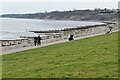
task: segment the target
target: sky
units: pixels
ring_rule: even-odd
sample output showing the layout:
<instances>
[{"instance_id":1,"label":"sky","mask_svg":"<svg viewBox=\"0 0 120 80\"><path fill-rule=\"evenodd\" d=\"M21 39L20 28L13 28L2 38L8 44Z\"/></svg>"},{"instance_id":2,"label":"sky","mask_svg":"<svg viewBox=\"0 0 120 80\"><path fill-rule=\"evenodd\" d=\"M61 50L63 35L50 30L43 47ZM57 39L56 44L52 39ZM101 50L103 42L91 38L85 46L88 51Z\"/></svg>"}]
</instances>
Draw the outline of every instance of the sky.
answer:
<instances>
[{"instance_id":1,"label":"sky","mask_svg":"<svg viewBox=\"0 0 120 80\"><path fill-rule=\"evenodd\" d=\"M120 0L0 0L0 14L9 14L18 13L16 14L20 13L18 14L23 13L31 13L42 12L49 11L47 12L59 10L60 11L78 9L87 9L102 8L117 9L118 7L118 1Z\"/></svg>"}]
</instances>

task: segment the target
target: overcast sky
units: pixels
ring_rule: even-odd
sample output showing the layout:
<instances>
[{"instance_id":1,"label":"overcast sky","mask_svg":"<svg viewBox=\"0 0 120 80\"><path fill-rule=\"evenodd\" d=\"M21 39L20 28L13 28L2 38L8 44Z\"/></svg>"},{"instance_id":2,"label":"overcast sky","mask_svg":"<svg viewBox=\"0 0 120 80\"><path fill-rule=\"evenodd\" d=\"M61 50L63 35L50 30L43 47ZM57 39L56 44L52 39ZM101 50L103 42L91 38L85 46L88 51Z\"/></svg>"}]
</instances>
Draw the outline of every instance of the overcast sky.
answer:
<instances>
[{"instance_id":1,"label":"overcast sky","mask_svg":"<svg viewBox=\"0 0 120 80\"><path fill-rule=\"evenodd\" d=\"M117 9L118 7L118 1L120 0L0 0L0 14L13 13L28 13L43 12L47 10L48 11L62 10L60 11L67 10L72 10L76 8L77 9L87 9L102 8Z\"/></svg>"}]
</instances>

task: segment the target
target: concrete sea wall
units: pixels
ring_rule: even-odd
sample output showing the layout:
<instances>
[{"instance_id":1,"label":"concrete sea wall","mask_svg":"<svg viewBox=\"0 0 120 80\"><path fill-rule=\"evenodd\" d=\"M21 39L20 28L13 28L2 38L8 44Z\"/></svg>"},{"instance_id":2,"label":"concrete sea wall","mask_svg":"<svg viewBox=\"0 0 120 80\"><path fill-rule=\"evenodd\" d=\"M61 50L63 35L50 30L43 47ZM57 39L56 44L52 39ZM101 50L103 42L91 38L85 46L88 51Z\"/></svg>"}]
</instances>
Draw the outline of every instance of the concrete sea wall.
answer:
<instances>
[{"instance_id":1,"label":"concrete sea wall","mask_svg":"<svg viewBox=\"0 0 120 80\"><path fill-rule=\"evenodd\" d=\"M42 44L45 44L50 43L55 41L64 40L69 38L70 34L73 34L75 38L76 37L79 37L91 35L102 33L107 33L109 30L110 25L112 27L112 31L114 31L118 29L118 25L117 23L113 24L112 23L109 23L105 24L97 25L82 27L72 28L61 30L59 30L57 34L56 32L58 31L53 32L51 30L50 33L46 31L46 32L47 36L42 37L42 41L41 39ZM22 37L18 39L8 40L0 40L0 49L2 50L6 50L18 48L24 47L23 48L25 47L34 46L34 37L30 37L20 36ZM40 33L38 30L36 33ZM45 32L45 31L41 31L44 32Z\"/></svg>"}]
</instances>

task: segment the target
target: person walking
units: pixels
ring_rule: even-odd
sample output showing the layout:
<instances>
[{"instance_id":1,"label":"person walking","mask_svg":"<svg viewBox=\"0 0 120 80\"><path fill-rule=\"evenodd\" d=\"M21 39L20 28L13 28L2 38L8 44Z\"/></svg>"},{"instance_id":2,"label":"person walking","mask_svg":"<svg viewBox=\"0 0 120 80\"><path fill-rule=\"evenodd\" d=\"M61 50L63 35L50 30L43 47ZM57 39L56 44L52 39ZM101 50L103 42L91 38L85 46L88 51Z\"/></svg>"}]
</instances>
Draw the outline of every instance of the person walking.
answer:
<instances>
[{"instance_id":1,"label":"person walking","mask_svg":"<svg viewBox=\"0 0 120 80\"><path fill-rule=\"evenodd\" d=\"M39 47L41 44L41 38L42 37L38 36L37 40Z\"/></svg>"},{"instance_id":2,"label":"person walking","mask_svg":"<svg viewBox=\"0 0 120 80\"><path fill-rule=\"evenodd\" d=\"M109 27L109 32L111 32L112 31L112 27L110 25Z\"/></svg>"},{"instance_id":3,"label":"person walking","mask_svg":"<svg viewBox=\"0 0 120 80\"><path fill-rule=\"evenodd\" d=\"M34 45L37 46L37 37L34 37Z\"/></svg>"},{"instance_id":4,"label":"person walking","mask_svg":"<svg viewBox=\"0 0 120 80\"><path fill-rule=\"evenodd\" d=\"M113 31L112 30L113 27L109 26L109 31L105 33L107 34Z\"/></svg>"}]
</instances>

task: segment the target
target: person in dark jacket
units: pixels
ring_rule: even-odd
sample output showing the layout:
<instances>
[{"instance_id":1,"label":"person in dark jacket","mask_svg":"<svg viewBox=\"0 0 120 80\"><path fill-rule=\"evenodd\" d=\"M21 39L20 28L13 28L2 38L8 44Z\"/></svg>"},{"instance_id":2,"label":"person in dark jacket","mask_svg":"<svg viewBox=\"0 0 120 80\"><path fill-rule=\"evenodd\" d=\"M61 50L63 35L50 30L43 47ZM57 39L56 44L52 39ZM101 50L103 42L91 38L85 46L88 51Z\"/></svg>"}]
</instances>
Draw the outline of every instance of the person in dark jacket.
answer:
<instances>
[{"instance_id":1,"label":"person in dark jacket","mask_svg":"<svg viewBox=\"0 0 120 80\"><path fill-rule=\"evenodd\" d=\"M39 47L41 44L41 38L42 37L38 36L37 40Z\"/></svg>"},{"instance_id":2,"label":"person in dark jacket","mask_svg":"<svg viewBox=\"0 0 120 80\"><path fill-rule=\"evenodd\" d=\"M74 37L73 33L72 36L70 33L70 36L69 41L74 40L73 37Z\"/></svg>"},{"instance_id":3,"label":"person in dark jacket","mask_svg":"<svg viewBox=\"0 0 120 80\"><path fill-rule=\"evenodd\" d=\"M34 37L34 45L37 46L37 37Z\"/></svg>"}]
</instances>

